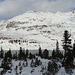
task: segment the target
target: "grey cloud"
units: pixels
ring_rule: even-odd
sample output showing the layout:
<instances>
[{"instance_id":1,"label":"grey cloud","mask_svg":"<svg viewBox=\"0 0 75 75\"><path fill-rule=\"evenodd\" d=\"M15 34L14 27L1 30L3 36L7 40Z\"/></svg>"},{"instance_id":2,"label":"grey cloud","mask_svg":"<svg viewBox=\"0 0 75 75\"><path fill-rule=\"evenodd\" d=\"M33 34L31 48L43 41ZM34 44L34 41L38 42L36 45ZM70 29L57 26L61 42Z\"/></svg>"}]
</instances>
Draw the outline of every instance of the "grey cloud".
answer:
<instances>
[{"instance_id":1,"label":"grey cloud","mask_svg":"<svg viewBox=\"0 0 75 75\"><path fill-rule=\"evenodd\" d=\"M0 18L11 18L15 16L23 13L30 10L41 11L46 11L55 12L59 11L66 12L72 10L74 7L75 9L75 3L74 5L75 1L75 0L5 0L1 2L0 3Z\"/></svg>"}]
</instances>

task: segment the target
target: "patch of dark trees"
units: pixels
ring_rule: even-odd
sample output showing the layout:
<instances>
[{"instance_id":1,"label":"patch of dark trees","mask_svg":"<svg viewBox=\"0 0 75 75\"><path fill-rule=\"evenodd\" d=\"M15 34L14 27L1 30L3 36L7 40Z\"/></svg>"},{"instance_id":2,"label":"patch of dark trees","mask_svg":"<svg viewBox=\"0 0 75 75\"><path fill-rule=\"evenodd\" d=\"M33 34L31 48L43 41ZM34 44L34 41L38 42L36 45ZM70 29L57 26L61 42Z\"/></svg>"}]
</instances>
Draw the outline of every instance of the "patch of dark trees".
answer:
<instances>
[{"instance_id":1,"label":"patch of dark trees","mask_svg":"<svg viewBox=\"0 0 75 75\"><path fill-rule=\"evenodd\" d=\"M45 59L52 60L48 62L48 65L46 69L48 71L42 74L45 75L55 75L59 70L59 69L61 66L58 66L57 62L60 62L62 65L62 67L64 67L67 73L70 73L70 75L72 74L72 71L75 67L74 63L75 53L75 41L73 45L71 43L71 34L68 34L70 33L66 30L65 29L63 37L62 44L64 51L64 52L63 54L59 48L59 43L57 40L56 45L56 49L52 51L52 55L50 56L49 57L49 52L46 48L44 51L40 48L42 47L39 47L38 52L39 53L35 54L29 53L29 52L28 48L27 50L23 50L21 46L20 49L18 53L16 51L16 53L12 55L11 50L10 48L9 51L4 54L4 51L1 46L0 57L0 58L4 59L2 61L2 63L0 67L6 69L4 70L8 70L11 69L12 63L12 59L17 60L24 60L26 63L26 67L28 63L27 60L28 59L32 60L31 61L31 65L30 63L31 67L36 67L42 64L41 60L38 59L39 56L41 59ZM35 63L34 60L33 59L35 59Z\"/></svg>"}]
</instances>

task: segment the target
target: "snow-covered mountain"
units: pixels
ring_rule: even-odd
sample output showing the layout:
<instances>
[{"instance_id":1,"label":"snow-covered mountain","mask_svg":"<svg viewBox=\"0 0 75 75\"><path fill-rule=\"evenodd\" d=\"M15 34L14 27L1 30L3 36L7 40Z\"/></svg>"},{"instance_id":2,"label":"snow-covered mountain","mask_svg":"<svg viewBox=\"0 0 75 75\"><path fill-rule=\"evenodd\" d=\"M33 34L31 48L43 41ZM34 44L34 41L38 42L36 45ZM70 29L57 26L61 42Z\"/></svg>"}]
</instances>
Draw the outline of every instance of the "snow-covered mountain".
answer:
<instances>
[{"instance_id":1,"label":"snow-covered mountain","mask_svg":"<svg viewBox=\"0 0 75 75\"><path fill-rule=\"evenodd\" d=\"M50 50L55 49L56 43L57 39L58 40L60 44L60 48L62 48L61 46L62 44L61 39L62 41L63 37L64 30L68 30L72 35L72 38L74 41L75 37L75 11L71 11L66 13L59 12L55 13L47 12L30 11L29 11L21 15L14 17L13 18L8 20L9 21L0 21L0 46L4 47L2 48L6 50L10 48L13 50L16 50L20 48L18 47L22 47L26 49L27 48L31 50L34 49L38 49L39 45L44 49L46 48Z\"/></svg>"}]
</instances>

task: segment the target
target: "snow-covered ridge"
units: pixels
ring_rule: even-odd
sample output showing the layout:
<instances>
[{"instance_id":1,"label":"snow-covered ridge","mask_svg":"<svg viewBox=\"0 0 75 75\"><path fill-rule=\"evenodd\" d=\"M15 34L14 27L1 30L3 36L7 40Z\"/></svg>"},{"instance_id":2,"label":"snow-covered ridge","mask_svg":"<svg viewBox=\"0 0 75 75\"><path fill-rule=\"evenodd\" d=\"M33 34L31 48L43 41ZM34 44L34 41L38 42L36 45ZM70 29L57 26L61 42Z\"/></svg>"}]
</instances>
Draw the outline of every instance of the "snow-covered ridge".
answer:
<instances>
[{"instance_id":1,"label":"snow-covered ridge","mask_svg":"<svg viewBox=\"0 0 75 75\"><path fill-rule=\"evenodd\" d=\"M23 48L36 49L40 46L39 45L43 48L46 49L44 48L50 49L54 49L56 45L55 44L57 39L60 43L60 48L62 48L61 46L62 42L61 41L63 37L63 34L64 30L68 29L67 30L72 34L72 38L74 41L75 37L75 30L74 32L75 28L75 11L71 11L66 13L60 12L54 13L48 12L32 11L27 11L29 12L25 12L24 14L14 17L13 18L8 20L9 21L0 21L0 38L1 38L0 42L0 46L1 46L5 49L10 49L8 48L15 49L19 49L20 46L25 47ZM14 43L9 42L12 40L12 41L17 40L19 41L17 43L13 42Z\"/></svg>"}]
</instances>

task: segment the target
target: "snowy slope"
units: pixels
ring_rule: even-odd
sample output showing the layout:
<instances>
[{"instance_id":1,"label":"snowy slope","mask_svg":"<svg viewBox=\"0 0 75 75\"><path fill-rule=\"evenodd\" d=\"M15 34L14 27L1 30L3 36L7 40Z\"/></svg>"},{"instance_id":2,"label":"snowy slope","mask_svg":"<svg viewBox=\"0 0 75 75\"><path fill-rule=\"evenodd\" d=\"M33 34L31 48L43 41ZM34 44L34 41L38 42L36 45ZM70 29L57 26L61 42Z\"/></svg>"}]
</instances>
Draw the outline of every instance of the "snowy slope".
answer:
<instances>
[{"instance_id":1,"label":"snowy slope","mask_svg":"<svg viewBox=\"0 0 75 75\"><path fill-rule=\"evenodd\" d=\"M39 45L44 49L46 48L52 50L50 49L55 49L56 44L55 46L55 44L57 39L60 43L60 48L62 48L61 46L62 42L61 41L63 37L63 34L64 30L68 29L67 30L72 34L72 38L74 41L75 35L75 13L74 11L66 12L68 13L56 12L58 13L45 12L29 11L23 14L12 18L5 22L6 21L2 22L0 20L0 39L1 37L0 43L0 47L1 45L4 49L8 49L10 48L14 50L19 49L20 45L21 46L26 49L26 48L31 49L38 49ZM14 43L8 42L10 41L14 40L12 41L17 40L19 41L17 43L13 42Z\"/></svg>"},{"instance_id":2,"label":"snowy slope","mask_svg":"<svg viewBox=\"0 0 75 75\"><path fill-rule=\"evenodd\" d=\"M53 60L43 59L39 58L39 59L42 63L43 64L36 67L32 67L30 66L31 64L31 60L29 58L28 60L27 58L28 66L24 66L26 62L27 61L21 60L19 60L15 61L17 60L12 60L12 65L11 69L13 70L8 70L3 74L6 75L16 75L16 65L17 67L17 71L18 75L43 75L43 73L46 73L48 68L47 69L48 65L48 62L51 62ZM60 67L59 70L55 75L70 75L70 72L69 74L68 74L65 69L64 67ZM75 75L75 69L72 70L73 72L71 75ZM59 65L57 66L62 66L60 62L56 63ZM4 70L2 69L4 68L0 68L0 71ZM34 63L35 61L35 59L33 59ZM3 63L1 61L0 59L0 63ZM20 71L21 66L22 68ZM18 64L21 63L21 65ZM23 64L24 64L24 65L23 66ZM43 68L45 69L42 69ZM20 74L20 72L21 72L21 73ZM53 74L52 73L52 75L53 75Z\"/></svg>"}]
</instances>

